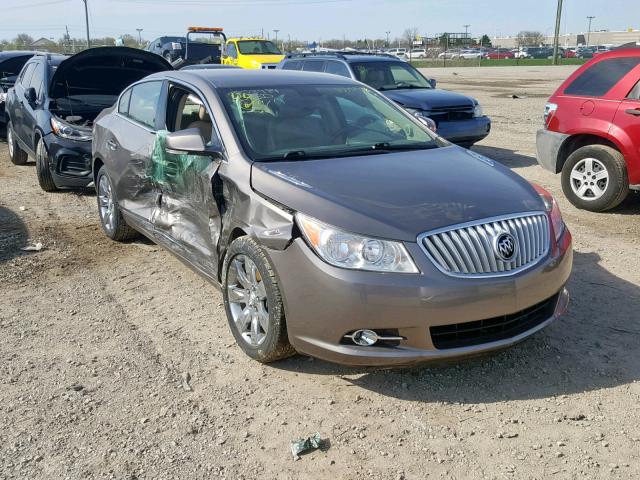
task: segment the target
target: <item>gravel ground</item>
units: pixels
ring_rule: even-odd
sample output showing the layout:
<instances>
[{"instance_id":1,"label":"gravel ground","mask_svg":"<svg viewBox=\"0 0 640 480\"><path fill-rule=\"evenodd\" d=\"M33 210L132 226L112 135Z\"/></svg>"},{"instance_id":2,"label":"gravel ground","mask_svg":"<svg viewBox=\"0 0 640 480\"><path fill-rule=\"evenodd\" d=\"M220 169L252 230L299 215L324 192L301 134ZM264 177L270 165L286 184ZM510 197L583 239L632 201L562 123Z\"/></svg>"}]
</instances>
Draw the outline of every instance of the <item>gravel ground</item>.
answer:
<instances>
[{"instance_id":1,"label":"gravel ground","mask_svg":"<svg viewBox=\"0 0 640 480\"><path fill-rule=\"evenodd\" d=\"M0 479L124 478L333 479L514 478L640 478L640 345L640 271L638 257L640 198L632 198L611 214L593 214L574 209L562 197L558 178L536 166L534 138L546 100L571 67L431 69L440 86L477 96L493 120L493 133L474 150L503 162L518 173L550 189L557 196L575 239L575 269L569 286L573 301L566 317L520 345L502 353L456 365L395 370L346 368L300 356L264 367L243 356L228 329L219 292L162 250L145 240L120 245L107 240L98 227L94 194L73 192L46 194L38 188L33 165L17 167L9 163L6 144L0 144ZM289 441L318 431L324 440L322 449L292 460ZM39 241L45 246L40 252L21 252L20 247Z\"/></svg>"}]
</instances>

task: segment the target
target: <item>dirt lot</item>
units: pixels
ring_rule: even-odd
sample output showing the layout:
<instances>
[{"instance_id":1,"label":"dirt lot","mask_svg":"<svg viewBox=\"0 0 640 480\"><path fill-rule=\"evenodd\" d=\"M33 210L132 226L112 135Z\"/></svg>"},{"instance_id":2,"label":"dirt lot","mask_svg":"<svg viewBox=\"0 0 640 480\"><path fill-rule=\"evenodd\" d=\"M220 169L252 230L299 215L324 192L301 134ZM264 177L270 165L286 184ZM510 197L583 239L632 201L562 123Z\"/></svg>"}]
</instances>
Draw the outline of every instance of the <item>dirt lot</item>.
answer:
<instances>
[{"instance_id":1,"label":"dirt lot","mask_svg":"<svg viewBox=\"0 0 640 480\"><path fill-rule=\"evenodd\" d=\"M475 150L500 161L556 193L575 240L575 269L569 286L573 300L567 317L520 345L495 356L446 367L399 370L350 369L299 356L267 367L255 363L241 353L228 329L219 293L167 253L144 241L121 245L107 240L98 227L94 194L74 193L45 194L38 188L33 165L17 167L9 163L6 144L0 144L0 479L124 478L331 479L513 478L640 478L640 263L638 259L640 196L630 200L613 213L593 214L576 210L562 198L558 178L535 166L534 137L546 99L571 69L539 67L430 70L441 86L475 95L493 120L493 133ZM293 460L289 450L290 440L319 431L325 440L323 449ZM19 247L42 241L44 250L25 254ZM182 387L184 372L190 373L191 393ZM512 100L511 93L528 97Z\"/></svg>"}]
</instances>

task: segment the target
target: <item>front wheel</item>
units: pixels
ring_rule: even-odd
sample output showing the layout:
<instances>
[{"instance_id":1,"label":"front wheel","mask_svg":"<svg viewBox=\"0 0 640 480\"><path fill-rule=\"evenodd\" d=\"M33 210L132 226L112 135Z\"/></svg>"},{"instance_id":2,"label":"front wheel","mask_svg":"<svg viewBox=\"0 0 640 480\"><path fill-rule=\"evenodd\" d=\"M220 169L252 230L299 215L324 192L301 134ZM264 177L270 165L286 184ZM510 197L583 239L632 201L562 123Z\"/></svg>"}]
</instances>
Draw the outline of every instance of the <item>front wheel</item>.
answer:
<instances>
[{"instance_id":1,"label":"front wheel","mask_svg":"<svg viewBox=\"0 0 640 480\"><path fill-rule=\"evenodd\" d=\"M98 173L96 185L98 208L101 226L105 234L111 239L115 241L121 242L132 239L138 236L138 232L128 225L122 215L119 206L110 178L108 176L105 168L101 167Z\"/></svg>"},{"instance_id":2,"label":"front wheel","mask_svg":"<svg viewBox=\"0 0 640 480\"><path fill-rule=\"evenodd\" d=\"M223 295L226 313L230 327L237 343L248 356L262 363L267 363L285 358L296 353L288 340L283 301L274 268L264 251L254 240L248 237L240 237L232 242L225 257L223 269Z\"/></svg>"},{"instance_id":3,"label":"front wheel","mask_svg":"<svg viewBox=\"0 0 640 480\"><path fill-rule=\"evenodd\" d=\"M590 145L578 149L569 156L562 169L562 187L565 195L573 205L579 208L595 212L602 212L618 206L627 196L629 192L629 184L625 160L620 152L608 146L600 145Z\"/></svg>"},{"instance_id":4,"label":"front wheel","mask_svg":"<svg viewBox=\"0 0 640 480\"><path fill-rule=\"evenodd\" d=\"M44 140L40 136L36 148L36 173L39 184L42 189L47 192L55 192L57 189L52 177L49 165L49 157Z\"/></svg>"}]
</instances>

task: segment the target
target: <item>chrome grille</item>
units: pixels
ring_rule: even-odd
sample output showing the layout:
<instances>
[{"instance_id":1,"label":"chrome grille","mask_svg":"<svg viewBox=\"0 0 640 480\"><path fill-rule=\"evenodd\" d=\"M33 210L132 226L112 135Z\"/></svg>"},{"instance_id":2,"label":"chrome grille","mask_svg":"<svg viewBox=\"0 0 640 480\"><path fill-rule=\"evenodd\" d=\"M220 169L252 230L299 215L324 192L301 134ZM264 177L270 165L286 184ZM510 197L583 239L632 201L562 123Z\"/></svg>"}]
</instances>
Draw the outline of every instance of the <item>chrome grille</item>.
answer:
<instances>
[{"instance_id":1,"label":"chrome grille","mask_svg":"<svg viewBox=\"0 0 640 480\"><path fill-rule=\"evenodd\" d=\"M512 216L498 217L451 227L423 234L417 239L427 255L442 272L455 276L497 276L514 274L535 264L549 252L550 234L547 214L540 212ZM512 235L516 243L516 250L512 260L504 261L498 256L495 246L496 239L504 232Z\"/></svg>"}]
</instances>

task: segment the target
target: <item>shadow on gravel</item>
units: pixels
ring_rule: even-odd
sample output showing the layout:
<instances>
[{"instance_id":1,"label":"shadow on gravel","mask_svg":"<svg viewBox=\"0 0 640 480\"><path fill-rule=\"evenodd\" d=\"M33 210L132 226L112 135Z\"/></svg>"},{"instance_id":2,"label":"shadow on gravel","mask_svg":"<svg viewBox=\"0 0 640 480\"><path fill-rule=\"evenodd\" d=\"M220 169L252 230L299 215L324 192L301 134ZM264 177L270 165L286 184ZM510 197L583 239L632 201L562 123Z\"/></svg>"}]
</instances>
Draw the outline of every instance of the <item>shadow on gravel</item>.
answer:
<instances>
[{"instance_id":1,"label":"shadow on gravel","mask_svg":"<svg viewBox=\"0 0 640 480\"><path fill-rule=\"evenodd\" d=\"M429 403L435 402L491 403L509 400L542 399L555 396L604 389L632 383L640 378L640 288L614 275L599 264L600 257L595 253L576 253L573 276L569 283L572 300L568 313L561 319L519 345L488 357L481 357L453 365L436 367L426 364L412 368L386 370L344 367L320 361L297 357L272 365L279 368L310 374L344 376L345 384L398 399Z\"/></svg>"},{"instance_id":2,"label":"shadow on gravel","mask_svg":"<svg viewBox=\"0 0 640 480\"><path fill-rule=\"evenodd\" d=\"M493 147L482 145L476 145L471 148L474 151L497 161L510 168L519 168L537 165L537 161L535 157L518 154L512 150L503 148Z\"/></svg>"},{"instance_id":3,"label":"shadow on gravel","mask_svg":"<svg viewBox=\"0 0 640 480\"><path fill-rule=\"evenodd\" d=\"M20 250L25 245L28 239L28 231L26 226L17 214L6 208L0 206L0 264L12 259L25 253Z\"/></svg>"}]
</instances>

